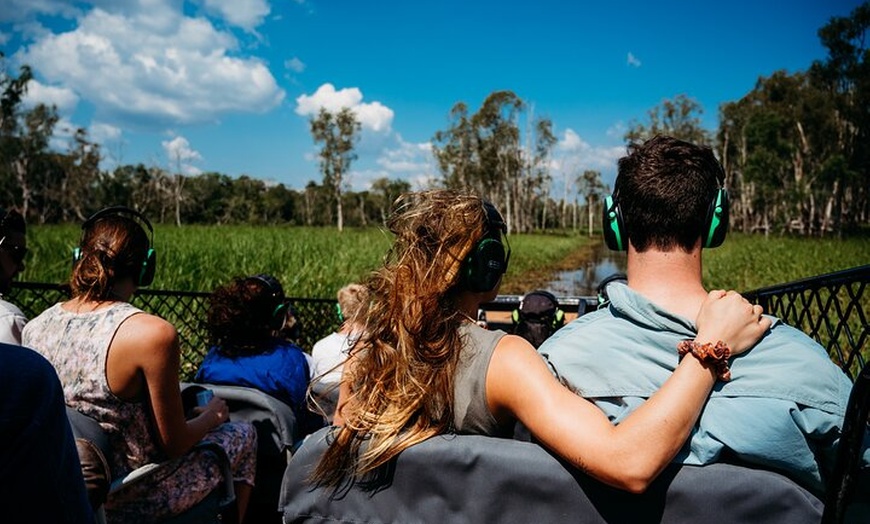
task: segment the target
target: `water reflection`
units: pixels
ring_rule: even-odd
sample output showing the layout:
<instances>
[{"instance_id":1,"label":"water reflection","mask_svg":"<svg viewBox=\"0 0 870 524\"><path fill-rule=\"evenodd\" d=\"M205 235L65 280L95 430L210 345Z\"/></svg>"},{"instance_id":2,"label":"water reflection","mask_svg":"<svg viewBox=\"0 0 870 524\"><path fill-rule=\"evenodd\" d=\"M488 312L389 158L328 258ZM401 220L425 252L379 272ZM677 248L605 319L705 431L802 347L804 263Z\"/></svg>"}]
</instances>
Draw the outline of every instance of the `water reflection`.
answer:
<instances>
[{"instance_id":1,"label":"water reflection","mask_svg":"<svg viewBox=\"0 0 870 524\"><path fill-rule=\"evenodd\" d=\"M550 282L546 289L558 296L595 296L598 283L605 278L617 272L626 272L626 253L610 251L605 245L601 244L592 254L591 258L580 267L576 269L559 273L556 279Z\"/></svg>"}]
</instances>

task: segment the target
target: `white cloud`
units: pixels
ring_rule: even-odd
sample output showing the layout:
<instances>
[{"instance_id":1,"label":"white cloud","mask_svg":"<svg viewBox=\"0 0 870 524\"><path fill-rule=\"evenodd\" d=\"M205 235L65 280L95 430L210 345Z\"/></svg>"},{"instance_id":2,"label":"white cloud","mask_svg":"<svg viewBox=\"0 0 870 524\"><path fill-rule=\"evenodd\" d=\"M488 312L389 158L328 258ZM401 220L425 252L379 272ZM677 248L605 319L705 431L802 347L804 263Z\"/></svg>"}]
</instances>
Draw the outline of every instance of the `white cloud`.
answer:
<instances>
[{"instance_id":1,"label":"white cloud","mask_svg":"<svg viewBox=\"0 0 870 524\"><path fill-rule=\"evenodd\" d=\"M594 146L584 140L573 129L566 129L556 147L557 152L552 163L553 173L554 178L559 179L567 176L571 180L586 170L596 170L601 172L604 182L610 184L615 177L617 160L625 155L625 146Z\"/></svg>"},{"instance_id":2,"label":"white cloud","mask_svg":"<svg viewBox=\"0 0 870 524\"><path fill-rule=\"evenodd\" d=\"M296 73L303 73L307 65L301 61L298 57L292 57L294 58L284 61L284 67L289 70Z\"/></svg>"},{"instance_id":3,"label":"white cloud","mask_svg":"<svg viewBox=\"0 0 870 524\"><path fill-rule=\"evenodd\" d=\"M315 116L323 108L331 112L337 112L344 108L349 108L355 113L363 128L376 132L388 133L391 129L394 112L379 102L363 103L363 94L358 88L345 88L337 91L331 83L322 84L313 95L301 95L296 100L297 105L295 112L302 116Z\"/></svg>"},{"instance_id":4,"label":"white cloud","mask_svg":"<svg viewBox=\"0 0 870 524\"><path fill-rule=\"evenodd\" d=\"M89 134L92 140L100 144L104 144L110 141L115 141L120 139L122 135L121 129L109 124L96 122L98 123L92 123L89 130Z\"/></svg>"},{"instance_id":5,"label":"white cloud","mask_svg":"<svg viewBox=\"0 0 870 524\"><path fill-rule=\"evenodd\" d=\"M202 160L201 154L197 151L191 148L187 139L181 136L177 136L170 140L160 142L169 161L170 169L176 169L182 173L188 175L195 175L201 173L200 169L193 165L193 163Z\"/></svg>"},{"instance_id":6,"label":"white cloud","mask_svg":"<svg viewBox=\"0 0 870 524\"><path fill-rule=\"evenodd\" d=\"M56 106L58 112L64 114L72 112L78 103L79 98L74 91L68 88L45 85L35 80L31 80L27 85L27 91L22 101L25 107L31 108L41 103L50 106Z\"/></svg>"},{"instance_id":7,"label":"white cloud","mask_svg":"<svg viewBox=\"0 0 870 524\"><path fill-rule=\"evenodd\" d=\"M628 52L627 57L627 65L635 67L641 67L642 64L641 61L637 58L635 56L632 52Z\"/></svg>"},{"instance_id":8,"label":"white cloud","mask_svg":"<svg viewBox=\"0 0 870 524\"><path fill-rule=\"evenodd\" d=\"M569 128L564 132L564 136L557 144L558 148L567 151L577 151L589 147L588 143L584 142L576 132Z\"/></svg>"},{"instance_id":9,"label":"white cloud","mask_svg":"<svg viewBox=\"0 0 870 524\"><path fill-rule=\"evenodd\" d=\"M218 31L207 19L183 17L177 3L164 0L141 0L120 5L130 13L111 12L97 8L80 17L77 28L68 32L40 37L20 53L19 62L31 64L39 75L53 85L61 85L73 90L82 98L94 103L96 117L99 121L159 129L177 125L216 121L222 114L234 112L265 112L279 105L285 95L265 65L257 58L232 56L239 46L232 33Z\"/></svg>"},{"instance_id":10,"label":"white cloud","mask_svg":"<svg viewBox=\"0 0 870 524\"><path fill-rule=\"evenodd\" d=\"M610 138L622 140L627 132L627 128L624 122L620 121L614 124L607 129L605 135Z\"/></svg>"},{"instance_id":11,"label":"white cloud","mask_svg":"<svg viewBox=\"0 0 870 524\"><path fill-rule=\"evenodd\" d=\"M225 19L228 23L242 28L250 32L260 25L270 13L270 6L268 2L264 0L248 0L244 1L236 0L201 0L203 4L210 12L215 13Z\"/></svg>"},{"instance_id":12,"label":"white cloud","mask_svg":"<svg viewBox=\"0 0 870 524\"><path fill-rule=\"evenodd\" d=\"M377 164L384 168L388 173L403 175L416 175L420 173L430 173L434 167L431 143L412 143L406 142L398 135L395 136L398 143L397 147L393 148L384 148L381 155L377 160Z\"/></svg>"},{"instance_id":13,"label":"white cloud","mask_svg":"<svg viewBox=\"0 0 870 524\"><path fill-rule=\"evenodd\" d=\"M37 15L41 15L60 16L68 18L74 17L78 11L68 0L2 0L0 3L0 22L13 22L22 21Z\"/></svg>"}]
</instances>

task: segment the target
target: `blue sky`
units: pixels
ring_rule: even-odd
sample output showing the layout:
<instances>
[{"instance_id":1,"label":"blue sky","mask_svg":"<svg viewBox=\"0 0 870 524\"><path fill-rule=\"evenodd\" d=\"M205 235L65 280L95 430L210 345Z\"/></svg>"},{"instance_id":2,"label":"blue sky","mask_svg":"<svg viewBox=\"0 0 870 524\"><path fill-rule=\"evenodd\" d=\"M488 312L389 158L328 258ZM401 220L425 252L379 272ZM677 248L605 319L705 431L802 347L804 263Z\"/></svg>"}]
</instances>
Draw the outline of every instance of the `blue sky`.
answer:
<instances>
[{"instance_id":1,"label":"blue sky","mask_svg":"<svg viewBox=\"0 0 870 524\"><path fill-rule=\"evenodd\" d=\"M62 118L54 143L63 148L72 128L85 127L102 146L105 167L138 162L188 174L215 170L235 177L244 174L298 188L320 177L307 121L320 108L352 107L364 127L349 182L356 190L383 176L410 180L416 188L438 174L429 150L434 132L449 127L448 112L460 100L475 111L488 93L510 89L534 108L534 115L552 119L559 142L553 152L553 175L557 183L588 169L599 169L608 183L613 180L616 159L625 151L622 137L627 126L663 100L684 93L703 105L705 127L715 129L719 104L745 96L759 78L780 69L795 72L826 56L816 33L832 16L847 16L861 1L827 0L698 2L657 1L594 2L538 0L530 2L284 0L0 0L0 45L13 69L26 62L36 74L26 103L56 103Z\"/></svg>"}]
</instances>

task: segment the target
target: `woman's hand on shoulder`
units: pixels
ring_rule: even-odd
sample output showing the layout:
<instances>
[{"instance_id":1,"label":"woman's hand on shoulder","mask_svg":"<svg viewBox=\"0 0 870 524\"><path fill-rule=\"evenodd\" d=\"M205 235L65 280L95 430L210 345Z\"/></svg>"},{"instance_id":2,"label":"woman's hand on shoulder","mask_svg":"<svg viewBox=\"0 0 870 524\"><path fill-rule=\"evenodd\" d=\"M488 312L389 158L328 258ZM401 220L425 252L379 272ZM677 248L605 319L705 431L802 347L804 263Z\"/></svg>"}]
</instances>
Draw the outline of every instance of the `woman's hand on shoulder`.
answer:
<instances>
[{"instance_id":1,"label":"woman's hand on shoulder","mask_svg":"<svg viewBox=\"0 0 870 524\"><path fill-rule=\"evenodd\" d=\"M697 341L701 343L723 341L730 347L732 355L737 355L747 351L768 331L771 325L771 320L763 316L763 308L758 305L753 305L737 292L733 291L715 290L709 292L699 311L696 321L698 329Z\"/></svg>"}]
</instances>

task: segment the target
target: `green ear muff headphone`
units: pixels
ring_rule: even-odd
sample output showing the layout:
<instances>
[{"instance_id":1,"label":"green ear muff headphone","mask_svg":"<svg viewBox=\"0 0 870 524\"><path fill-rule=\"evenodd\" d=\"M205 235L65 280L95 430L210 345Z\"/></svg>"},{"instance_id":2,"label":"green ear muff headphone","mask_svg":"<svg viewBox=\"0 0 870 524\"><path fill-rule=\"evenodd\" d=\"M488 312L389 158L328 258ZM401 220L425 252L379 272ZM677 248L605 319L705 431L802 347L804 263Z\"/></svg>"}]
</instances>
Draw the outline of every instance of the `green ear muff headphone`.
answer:
<instances>
[{"instance_id":1,"label":"green ear muff headphone","mask_svg":"<svg viewBox=\"0 0 870 524\"><path fill-rule=\"evenodd\" d=\"M723 187L719 187L708 208L702 232L702 247L707 248L714 248L719 246L724 242L729 225L729 200L728 191ZM628 246L627 232L618 199L618 190L613 195L606 197L603 209L602 225L606 245L612 250L619 251L626 251Z\"/></svg>"},{"instance_id":2,"label":"green ear muff headphone","mask_svg":"<svg viewBox=\"0 0 870 524\"><path fill-rule=\"evenodd\" d=\"M267 274L259 274L247 278L260 282L265 285L270 301L273 304L268 324L271 329L278 330L285 324L288 305L283 288L278 280L272 276Z\"/></svg>"},{"instance_id":3,"label":"green ear muff headphone","mask_svg":"<svg viewBox=\"0 0 870 524\"><path fill-rule=\"evenodd\" d=\"M461 271L461 283L466 289L476 292L485 292L492 291L498 284L501 277L507 270L510 257L510 248L506 241L507 227L502 217L492 203L484 201L483 205L485 210L485 235L472 249L464 261ZM504 237L505 243L501 242Z\"/></svg>"},{"instance_id":4,"label":"green ear muff headphone","mask_svg":"<svg viewBox=\"0 0 870 524\"><path fill-rule=\"evenodd\" d=\"M341 306L339 302L336 302L335 305L336 312L339 322L344 322L344 317Z\"/></svg>"},{"instance_id":5,"label":"green ear muff headphone","mask_svg":"<svg viewBox=\"0 0 870 524\"><path fill-rule=\"evenodd\" d=\"M524 313L523 308L529 297L537 296L544 297L554 308L546 310L552 312L552 316L550 319L550 323L553 328L558 328L565 324L565 312L558 307L558 301L552 293L546 291L538 290L529 293L522 298L518 307L511 312L512 321L514 325L519 324L522 320L537 321L547 318L546 311L536 313Z\"/></svg>"},{"instance_id":6,"label":"green ear muff headphone","mask_svg":"<svg viewBox=\"0 0 870 524\"><path fill-rule=\"evenodd\" d=\"M97 211L82 224L82 229L80 245L74 248L72 257L73 267L83 257L81 246L87 231L98 221L110 216L119 216L135 222L148 232L149 240L149 246L142 264L137 280L137 286L146 287L152 283L155 275L157 262L156 253L152 246L154 233L151 223L143 214L131 208L124 206L113 206Z\"/></svg>"}]
</instances>

